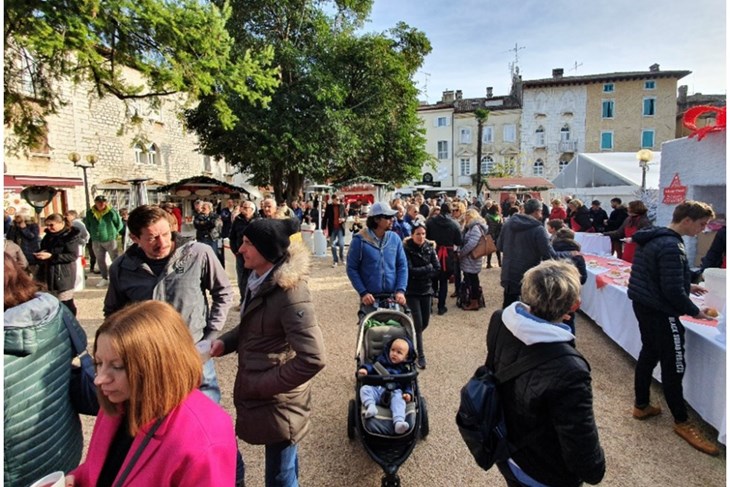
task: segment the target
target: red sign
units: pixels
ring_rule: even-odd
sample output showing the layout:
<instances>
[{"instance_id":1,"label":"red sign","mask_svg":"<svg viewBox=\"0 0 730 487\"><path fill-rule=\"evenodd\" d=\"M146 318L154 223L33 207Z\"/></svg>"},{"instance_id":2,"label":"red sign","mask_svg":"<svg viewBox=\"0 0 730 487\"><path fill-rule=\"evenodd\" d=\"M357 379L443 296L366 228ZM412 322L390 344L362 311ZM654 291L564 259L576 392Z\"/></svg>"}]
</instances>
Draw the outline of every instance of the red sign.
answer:
<instances>
[{"instance_id":1,"label":"red sign","mask_svg":"<svg viewBox=\"0 0 730 487\"><path fill-rule=\"evenodd\" d=\"M666 204L675 204L682 203L686 198L687 190L687 186L682 186L678 173L675 173L669 187L663 189L664 194L663 203Z\"/></svg>"}]
</instances>

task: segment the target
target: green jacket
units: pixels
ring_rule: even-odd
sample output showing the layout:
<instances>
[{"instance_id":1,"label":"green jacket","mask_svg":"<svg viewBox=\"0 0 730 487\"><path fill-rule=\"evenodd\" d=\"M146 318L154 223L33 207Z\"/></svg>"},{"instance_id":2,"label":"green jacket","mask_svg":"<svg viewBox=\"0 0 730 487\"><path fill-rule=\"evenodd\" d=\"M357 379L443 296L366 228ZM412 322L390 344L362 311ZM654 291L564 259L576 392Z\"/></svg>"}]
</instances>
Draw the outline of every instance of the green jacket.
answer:
<instances>
[{"instance_id":1,"label":"green jacket","mask_svg":"<svg viewBox=\"0 0 730 487\"><path fill-rule=\"evenodd\" d=\"M78 466L81 459L83 440L80 420L70 401L69 388L73 351L68 333L63 323L62 313L66 313L78 327L77 322L66 307L50 294L40 293L29 301L4 311L4 486L9 487L25 487L46 475L56 471L68 472Z\"/></svg>"},{"instance_id":2,"label":"green jacket","mask_svg":"<svg viewBox=\"0 0 730 487\"><path fill-rule=\"evenodd\" d=\"M92 242L106 242L116 240L119 233L123 227L123 222L119 214L114 208L107 206L104 211L100 213L94 206L87 211L84 221Z\"/></svg>"}]
</instances>

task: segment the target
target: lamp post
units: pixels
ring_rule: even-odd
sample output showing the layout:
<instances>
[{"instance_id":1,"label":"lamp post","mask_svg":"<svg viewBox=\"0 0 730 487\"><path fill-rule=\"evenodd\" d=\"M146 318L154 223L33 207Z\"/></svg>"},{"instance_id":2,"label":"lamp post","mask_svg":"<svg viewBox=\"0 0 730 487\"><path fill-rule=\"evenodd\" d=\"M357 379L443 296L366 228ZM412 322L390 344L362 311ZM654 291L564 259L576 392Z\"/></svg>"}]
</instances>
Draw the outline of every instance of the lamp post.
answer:
<instances>
[{"instance_id":1,"label":"lamp post","mask_svg":"<svg viewBox=\"0 0 730 487\"><path fill-rule=\"evenodd\" d=\"M75 167L82 169L83 173L83 177L85 193L86 208L87 212L90 207L90 197L89 193L87 173L87 169L93 168L97 160L97 156L94 154L88 154L85 158L87 162L81 162L81 157L79 153L75 152L68 153L68 159L73 163Z\"/></svg>"},{"instance_id":2,"label":"lamp post","mask_svg":"<svg viewBox=\"0 0 730 487\"><path fill-rule=\"evenodd\" d=\"M636 156L639 161L639 165L642 171L642 175L641 190L643 195L646 191L646 173L648 170L648 166L650 162L653 158L653 154L650 150L646 149L642 149L637 152Z\"/></svg>"}]
</instances>

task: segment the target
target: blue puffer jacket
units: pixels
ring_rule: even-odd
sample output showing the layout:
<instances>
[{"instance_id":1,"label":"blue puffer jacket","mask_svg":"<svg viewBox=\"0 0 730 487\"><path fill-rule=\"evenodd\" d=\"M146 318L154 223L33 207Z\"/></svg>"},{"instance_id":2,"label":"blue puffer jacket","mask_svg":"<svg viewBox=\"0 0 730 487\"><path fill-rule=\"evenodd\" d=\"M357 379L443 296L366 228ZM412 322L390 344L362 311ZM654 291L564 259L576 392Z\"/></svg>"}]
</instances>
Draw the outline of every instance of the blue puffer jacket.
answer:
<instances>
[{"instance_id":1,"label":"blue puffer jacket","mask_svg":"<svg viewBox=\"0 0 730 487\"><path fill-rule=\"evenodd\" d=\"M70 401L69 388L73 352L70 339L62 319L65 312L78 327L76 321L65 306L50 294L38 293L34 299L4 311L4 485L24 487L55 471L68 472L78 466L82 455L83 439L80 420Z\"/></svg>"},{"instance_id":2,"label":"blue puffer jacket","mask_svg":"<svg viewBox=\"0 0 730 487\"><path fill-rule=\"evenodd\" d=\"M632 239L638 246L633 262L627 295L630 299L664 314L675 316L687 315L696 316L700 310L690 299L691 275L682 237L676 232L666 227L652 227L641 230L633 235Z\"/></svg>"},{"instance_id":3,"label":"blue puffer jacket","mask_svg":"<svg viewBox=\"0 0 730 487\"><path fill-rule=\"evenodd\" d=\"M401 239L394 232L386 231L381 241L377 242L374 234L370 229L365 228L353 236L347 256L347 275L356 291L361 297L368 293L375 294L393 294L397 292L405 292L408 281L408 266Z\"/></svg>"}]
</instances>

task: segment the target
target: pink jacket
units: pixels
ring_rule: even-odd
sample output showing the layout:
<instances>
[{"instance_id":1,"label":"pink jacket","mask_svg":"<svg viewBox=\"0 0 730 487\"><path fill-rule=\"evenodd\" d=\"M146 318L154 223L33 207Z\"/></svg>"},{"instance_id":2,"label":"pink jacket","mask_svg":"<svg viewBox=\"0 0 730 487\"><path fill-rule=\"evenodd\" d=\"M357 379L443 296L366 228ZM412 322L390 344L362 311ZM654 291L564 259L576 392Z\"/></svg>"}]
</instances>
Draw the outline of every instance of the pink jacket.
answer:
<instances>
[{"instance_id":1,"label":"pink jacket","mask_svg":"<svg viewBox=\"0 0 730 487\"><path fill-rule=\"evenodd\" d=\"M187 486L232 486L235 482L237 445L231 417L219 406L196 389L178 406L172 410L149 442L125 481L124 486L182 487ZM107 454L108 448L121 422L121 416L111 417L100 411L95 424L85 462L69 474L75 475L75 487L95 487ZM154 422L143 426L136 436L119 474L125 470L129 461Z\"/></svg>"}]
</instances>

